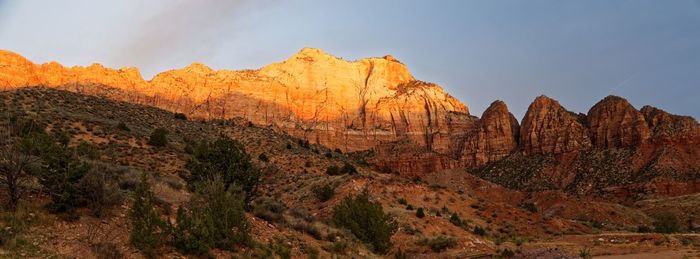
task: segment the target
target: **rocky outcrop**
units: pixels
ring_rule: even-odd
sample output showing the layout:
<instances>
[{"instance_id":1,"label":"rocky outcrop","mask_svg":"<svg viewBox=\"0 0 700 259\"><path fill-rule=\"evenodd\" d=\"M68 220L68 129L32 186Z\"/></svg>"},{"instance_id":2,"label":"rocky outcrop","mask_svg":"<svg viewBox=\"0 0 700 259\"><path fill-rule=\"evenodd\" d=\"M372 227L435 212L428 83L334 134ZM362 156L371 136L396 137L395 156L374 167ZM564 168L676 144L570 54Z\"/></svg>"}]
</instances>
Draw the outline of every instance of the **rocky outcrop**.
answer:
<instances>
[{"instance_id":1,"label":"rocky outcrop","mask_svg":"<svg viewBox=\"0 0 700 259\"><path fill-rule=\"evenodd\" d=\"M527 154L556 154L586 149L591 146L591 142L588 136L587 130L581 122L583 118L563 108L557 101L545 96L538 96L529 107L522 121L520 132L521 149Z\"/></svg>"},{"instance_id":2,"label":"rocky outcrop","mask_svg":"<svg viewBox=\"0 0 700 259\"><path fill-rule=\"evenodd\" d=\"M601 148L613 148L633 146L638 145L647 141L650 135L650 131L642 113L635 109L626 99L615 96L608 96L593 106L589 111L587 117L592 141L595 146Z\"/></svg>"},{"instance_id":3,"label":"rocky outcrop","mask_svg":"<svg viewBox=\"0 0 700 259\"><path fill-rule=\"evenodd\" d=\"M54 62L36 65L16 54L6 51L0 51L0 86L4 89L32 86L45 86L95 95L107 95L111 98L159 107L177 112L182 112L193 118L212 119L244 117L257 124L277 126L295 136L331 147L349 151L370 149L378 143L406 139L410 140L429 150L447 153L450 148L450 137L457 134L450 125L450 114L469 114L467 107L436 85L415 80L404 65L392 57L370 58L350 62L337 58L317 49L305 48L285 61L269 65L257 70L214 70L197 62L185 68L162 72L149 81L143 80L136 68L110 69L97 64L86 67L66 67Z\"/></svg>"},{"instance_id":4,"label":"rocky outcrop","mask_svg":"<svg viewBox=\"0 0 700 259\"><path fill-rule=\"evenodd\" d=\"M688 141L694 141L700 137L700 126L694 118L687 116L681 116L669 114L667 112L652 106L647 105L642 107L641 111L651 131L652 138L656 141L661 141L675 139L682 139Z\"/></svg>"},{"instance_id":5,"label":"rocky outcrop","mask_svg":"<svg viewBox=\"0 0 700 259\"><path fill-rule=\"evenodd\" d=\"M499 160L509 155L518 147L519 129L519 125L516 119L509 111L505 103L501 101L495 101L490 106L483 114L467 137L464 145L461 151L460 161L466 166L471 167L478 167L490 162Z\"/></svg>"}]
</instances>

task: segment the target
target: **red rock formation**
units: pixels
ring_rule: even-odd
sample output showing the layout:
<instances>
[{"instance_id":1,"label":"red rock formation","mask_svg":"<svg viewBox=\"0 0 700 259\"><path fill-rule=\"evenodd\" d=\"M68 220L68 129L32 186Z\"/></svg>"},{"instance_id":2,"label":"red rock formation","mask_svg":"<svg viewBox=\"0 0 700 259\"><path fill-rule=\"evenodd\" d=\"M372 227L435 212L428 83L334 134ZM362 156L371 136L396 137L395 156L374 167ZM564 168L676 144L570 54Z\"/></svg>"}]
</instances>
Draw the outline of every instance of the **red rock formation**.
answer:
<instances>
[{"instance_id":1,"label":"red rock formation","mask_svg":"<svg viewBox=\"0 0 700 259\"><path fill-rule=\"evenodd\" d=\"M510 154L518 147L519 127L518 123L515 117L509 112L505 103L501 101L494 101L484 113L474 128L469 134L461 151L460 161L466 166L470 167L475 166L480 166L492 161L497 161Z\"/></svg>"},{"instance_id":2,"label":"red rock formation","mask_svg":"<svg viewBox=\"0 0 700 259\"><path fill-rule=\"evenodd\" d=\"M649 138L650 132L643 115L631 105L628 101L623 98L615 96L608 96L599 102L590 109L587 117L593 144L598 147L603 148L609 148L635 146L644 143Z\"/></svg>"},{"instance_id":3,"label":"red rock formation","mask_svg":"<svg viewBox=\"0 0 700 259\"><path fill-rule=\"evenodd\" d=\"M660 141L676 139L682 139L686 141L692 141L698 144L697 140L700 135L700 126L696 120L691 117L674 115L668 113L660 109L647 105L640 109L650 129L652 138L656 141Z\"/></svg>"},{"instance_id":4,"label":"red rock formation","mask_svg":"<svg viewBox=\"0 0 700 259\"><path fill-rule=\"evenodd\" d=\"M520 137L521 147L524 152L528 154L556 154L586 149L591 146L591 142L588 136L587 130L580 122L578 116L562 107L559 102L545 96L539 96L535 100L529 107L523 119L520 131Z\"/></svg>"},{"instance_id":5,"label":"red rock formation","mask_svg":"<svg viewBox=\"0 0 700 259\"><path fill-rule=\"evenodd\" d=\"M66 68L55 62L39 65L35 65L18 55L7 51L0 51L0 88L5 89L40 85L155 106L173 111L186 113L188 117L209 119L218 118L244 117L257 124L274 125L298 137L346 151L364 150L371 148L381 141L391 141L409 139L427 149L447 153L450 148L450 137L456 133L449 127L448 118L453 113L468 114L468 108L436 85L415 80L404 65L392 57L371 58L350 62L332 56L317 49L305 48L285 61L269 65L257 70L232 71L228 70L215 71L199 63L195 63L185 68L160 73L149 81L143 80L137 69L129 68L114 70L97 64L86 67Z\"/></svg>"}]
</instances>

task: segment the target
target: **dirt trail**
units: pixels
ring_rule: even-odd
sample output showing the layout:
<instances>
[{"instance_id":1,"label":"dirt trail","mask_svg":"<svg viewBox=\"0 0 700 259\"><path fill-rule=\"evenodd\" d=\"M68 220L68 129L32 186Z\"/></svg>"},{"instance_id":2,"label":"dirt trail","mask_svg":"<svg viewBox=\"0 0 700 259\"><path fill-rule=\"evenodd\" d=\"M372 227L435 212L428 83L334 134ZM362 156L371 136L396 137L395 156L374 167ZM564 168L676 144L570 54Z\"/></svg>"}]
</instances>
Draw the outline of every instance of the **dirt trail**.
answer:
<instances>
[{"instance_id":1,"label":"dirt trail","mask_svg":"<svg viewBox=\"0 0 700 259\"><path fill-rule=\"evenodd\" d=\"M686 249L682 250L669 250L650 253L627 254L623 255L618 255L596 256L592 258L605 259L654 259L665 258L669 259L682 258L700 258L700 251L697 251Z\"/></svg>"}]
</instances>

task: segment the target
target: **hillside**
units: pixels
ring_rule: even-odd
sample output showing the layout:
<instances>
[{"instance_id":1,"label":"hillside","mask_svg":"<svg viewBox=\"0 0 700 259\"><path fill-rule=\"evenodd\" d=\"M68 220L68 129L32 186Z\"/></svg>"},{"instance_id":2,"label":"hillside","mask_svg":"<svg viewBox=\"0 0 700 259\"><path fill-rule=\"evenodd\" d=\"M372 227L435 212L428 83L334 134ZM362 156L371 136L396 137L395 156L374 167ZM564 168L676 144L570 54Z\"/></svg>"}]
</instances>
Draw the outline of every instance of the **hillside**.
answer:
<instances>
[{"instance_id":1,"label":"hillside","mask_svg":"<svg viewBox=\"0 0 700 259\"><path fill-rule=\"evenodd\" d=\"M649 245L658 242L670 247L681 247L681 241L694 236L676 235L665 241L656 234L615 237L618 241L589 242L599 239L598 233L613 231L636 231L639 226L651 226L655 213L667 206L662 200L652 200L632 206L574 197L557 191L523 192L509 189L474 177L462 170L453 170L412 179L395 174L379 173L354 158L322 146L311 144L269 127L261 127L244 119L205 121L177 119L173 113L165 110L64 91L42 88L24 88L0 93L3 115L2 125L12 124L10 117L31 119L44 124L48 133L65 132L69 137L69 146L79 146L84 141L95 148L98 155L89 159L105 164L108 172L119 180L119 186L129 186L141 171L151 175L159 210L172 220L174 208L187 202L191 194L184 186L187 172L183 165L192 157L187 147L193 142L223 134L240 142L263 173L257 197L258 206L278 206L284 209L267 212L253 210L246 215L253 224L252 232L256 242L274 244L279 238L289 245L293 257L306 257L317 253L321 256L382 257L332 223L332 208L346 197L365 191L398 221L399 231L391 238L393 245L389 254L404 253L416 256L439 257L467 257L471 255L497 254L506 249L524 254L542 252L541 248L561 247L565 253L576 254L586 246L595 254L650 250ZM116 245L116 250L129 257L140 257L128 243L128 220L126 212L130 205L129 199L111 209L103 217L95 217L85 210L78 210L79 219L66 221L64 214L48 214L42 207L49 199L36 188L23 207L23 211L42 219L21 232L8 251L0 249L8 257L57 255L78 256L100 256L100 248L106 244ZM147 145L149 135L158 127L167 128L170 141L164 148ZM354 165L358 174L329 175L325 172L332 165L341 166L346 163ZM312 189L323 185L331 185L335 192L327 202L319 200ZM165 246L158 252L168 257L180 256L175 249ZM252 256L265 250L245 248L233 254ZM442 247L435 241L440 235L455 240ZM674 210L686 220L696 222L681 210ZM422 218L416 216L417 208L424 209L426 216ZM485 229L483 236L474 232L476 225ZM231 252L215 251L216 256L230 256ZM688 196L683 204L692 203L697 197ZM458 225L450 216L454 214L462 219ZM127 187L119 192L129 193L131 189ZM342 235L342 242L332 237Z\"/></svg>"}]
</instances>

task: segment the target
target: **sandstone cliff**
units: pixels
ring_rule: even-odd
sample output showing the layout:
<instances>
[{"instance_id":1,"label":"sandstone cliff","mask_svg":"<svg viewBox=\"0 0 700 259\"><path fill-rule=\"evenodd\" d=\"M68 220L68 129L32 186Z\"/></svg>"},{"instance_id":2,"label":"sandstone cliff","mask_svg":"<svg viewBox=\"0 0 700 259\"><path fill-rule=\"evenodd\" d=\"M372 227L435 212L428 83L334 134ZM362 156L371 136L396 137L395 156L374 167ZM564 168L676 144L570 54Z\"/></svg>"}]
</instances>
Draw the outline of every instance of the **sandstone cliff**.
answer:
<instances>
[{"instance_id":1,"label":"sandstone cliff","mask_svg":"<svg viewBox=\"0 0 700 259\"><path fill-rule=\"evenodd\" d=\"M580 117L562 107L557 101L545 96L539 96L535 100L529 107L522 121L522 125L520 129L520 137L522 150L528 154L556 154L586 149L592 145L587 133L587 130L581 122Z\"/></svg>"},{"instance_id":2,"label":"sandstone cliff","mask_svg":"<svg viewBox=\"0 0 700 259\"><path fill-rule=\"evenodd\" d=\"M624 147L638 145L646 142L650 135L650 131L642 113L635 109L628 101L623 98L615 96L608 96L596 104L589 110L587 119L591 131L592 141L596 147L607 148Z\"/></svg>"},{"instance_id":3,"label":"sandstone cliff","mask_svg":"<svg viewBox=\"0 0 700 259\"><path fill-rule=\"evenodd\" d=\"M501 101L495 101L484 112L481 118L476 124L474 128L468 135L462 148L460 156L460 161L465 165L470 167L483 165L489 162L497 161L511 154L518 146L519 130L519 123L509 111L505 103Z\"/></svg>"},{"instance_id":4,"label":"sandstone cliff","mask_svg":"<svg viewBox=\"0 0 700 259\"><path fill-rule=\"evenodd\" d=\"M448 152L451 134L459 134L451 130L448 120L451 113L468 114L468 108L436 85L415 80L404 65L390 56L363 59L351 62L337 58L317 49L305 48L285 61L269 65L257 70L213 70L197 62L185 68L162 72L149 81L144 80L136 68L110 69L97 64L86 67L75 67L67 68L55 62L37 65L14 53L0 50L0 87L4 89L32 86L45 86L95 95L106 95L112 98L155 106L177 112L182 112L193 118L210 119L244 117L257 124L277 126L295 136L345 151L365 150L374 147L377 143L408 139L429 150Z\"/></svg>"}]
</instances>

